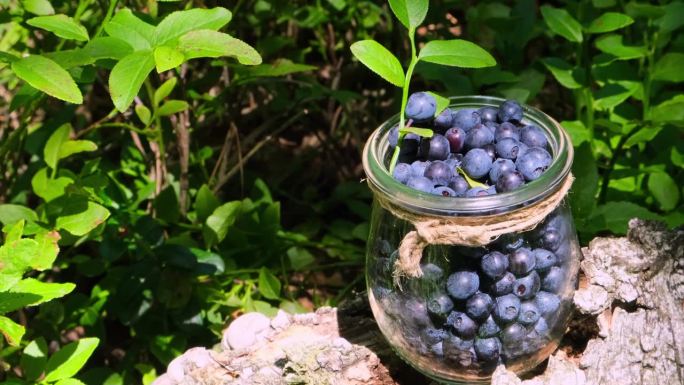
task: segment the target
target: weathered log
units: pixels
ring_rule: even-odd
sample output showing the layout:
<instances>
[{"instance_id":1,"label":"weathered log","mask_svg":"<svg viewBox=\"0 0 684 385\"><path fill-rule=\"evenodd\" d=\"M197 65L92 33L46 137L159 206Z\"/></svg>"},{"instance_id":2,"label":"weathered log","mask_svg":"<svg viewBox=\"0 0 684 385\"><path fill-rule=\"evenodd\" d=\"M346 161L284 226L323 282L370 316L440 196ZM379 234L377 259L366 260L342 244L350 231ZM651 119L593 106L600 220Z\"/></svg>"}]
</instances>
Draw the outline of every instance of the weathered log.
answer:
<instances>
[{"instance_id":1,"label":"weathered log","mask_svg":"<svg viewBox=\"0 0 684 385\"><path fill-rule=\"evenodd\" d=\"M634 220L630 221L630 229L626 238L596 238L583 250L584 258L581 265L584 276L580 288L575 295L576 314L560 347L543 366L522 380L501 365L493 375L492 385L587 385L618 384L623 385L684 384L684 230L668 231L661 223ZM322 308L313 313L292 316L281 312L272 320L253 312L235 320L226 331L221 345L212 351L201 348L191 349L169 365L167 373L156 381L154 385L277 384L425 384L431 382L397 358L378 330L364 296L360 296L337 309Z\"/></svg>"}]
</instances>

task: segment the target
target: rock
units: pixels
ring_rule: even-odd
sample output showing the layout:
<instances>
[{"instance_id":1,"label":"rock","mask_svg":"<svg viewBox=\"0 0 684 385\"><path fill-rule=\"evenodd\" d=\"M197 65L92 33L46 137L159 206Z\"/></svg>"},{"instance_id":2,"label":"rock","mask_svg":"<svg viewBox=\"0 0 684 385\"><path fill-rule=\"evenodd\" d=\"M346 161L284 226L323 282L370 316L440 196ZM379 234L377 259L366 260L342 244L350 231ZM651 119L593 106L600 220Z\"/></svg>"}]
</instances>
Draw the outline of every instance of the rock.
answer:
<instances>
[{"instance_id":1,"label":"rock","mask_svg":"<svg viewBox=\"0 0 684 385\"><path fill-rule=\"evenodd\" d=\"M577 291L574 298L577 313L566 335L567 339L549 359L544 369L539 368L522 380L503 366L498 367L492 378L492 385L627 385L684 384L684 269L684 231L667 231L662 224L632 219L628 236L623 238L596 238L583 250L584 258L581 265L587 284ZM313 313L291 316L281 311L271 320L261 314L251 313L234 320L224 334L222 351L211 353L200 349L189 351L171 363L166 374L157 379L154 385L310 384L390 385L399 384L431 384L430 380L410 368L394 354L377 328L364 295L360 295L339 308L322 308ZM215 362L204 361L202 357L210 359Z\"/></svg>"}]
</instances>

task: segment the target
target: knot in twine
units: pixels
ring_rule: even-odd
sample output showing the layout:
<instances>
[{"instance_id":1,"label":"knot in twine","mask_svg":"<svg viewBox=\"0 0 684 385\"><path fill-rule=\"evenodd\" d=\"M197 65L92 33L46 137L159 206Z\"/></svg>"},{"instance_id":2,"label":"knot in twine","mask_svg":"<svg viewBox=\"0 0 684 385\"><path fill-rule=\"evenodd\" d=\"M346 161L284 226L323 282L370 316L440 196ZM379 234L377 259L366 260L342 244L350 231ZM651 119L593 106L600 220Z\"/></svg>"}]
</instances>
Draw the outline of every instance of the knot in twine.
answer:
<instances>
[{"instance_id":1,"label":"knot in twine","mask_svg":"<svg viewBox=\"0 0 684 385\"><path fill-rule=\"evenodd\" d=\"M560 205L570 189L574 180L573 175L569 174L554 193L535 203L507 213L482 216L446 217L414 214L384 199L379 200L381 205L395 216L411 223L416 228L405 235L399 246L399 259L395 262L393 274L395 284L401 288L400 281L402 277L417 278L423 275L420 265L424 249L429 245L460 245L472 247L479 247L490 243L502 235L515 232L522 232L532 230Z\"/></svg>"}]
</instances>

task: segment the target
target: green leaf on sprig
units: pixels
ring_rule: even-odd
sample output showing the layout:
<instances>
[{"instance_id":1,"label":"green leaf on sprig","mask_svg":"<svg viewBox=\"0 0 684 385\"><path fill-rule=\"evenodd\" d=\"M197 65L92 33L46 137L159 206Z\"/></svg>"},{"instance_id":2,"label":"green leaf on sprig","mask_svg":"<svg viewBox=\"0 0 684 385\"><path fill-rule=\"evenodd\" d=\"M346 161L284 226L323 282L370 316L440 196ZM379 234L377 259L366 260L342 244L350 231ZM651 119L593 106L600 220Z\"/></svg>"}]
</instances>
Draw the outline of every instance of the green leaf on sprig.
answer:
<instances>
[{"instance_id":1,"label":"green leaf on sprig","mask_svg":"<svg viewBox=\"0 0 684 385\"><path fill-rule=\"evenodd\" d=\"M447 98L433 92L428 91L427 93L434 97L435 98L436 104L436 111L434 116L436 117L440 115L449 105L451 101Z\"/></svg>"},{"instance_id":2,"label":"green leaf on sprig","mask_svg":"<svg viewBox=\"0 0 684 385\"><path fill-rule=\"evenodd\" d=\"M27 20L27 24L53 33L59 37L66 39L70 39L80 41L89 41L89 36L87 30L81 25L77 23L74 19L63 14L56 14L58 15L40 16Z\"/></svg>"},{"instance_id":3,"label":"green leaf on sprig","mask_svg":"<svg viewBox=\"0 0 684 385\"><path fill-rule=\"evenodd\" d=\"M582 32L582 26L567 10L556 8L549 6L542 6L540 9L545 22L551 31L559 35L572 42L581 43L583 39Z\"/></svg>"},{"instance_id":4,"label":"green leaf on sprig","mask_svg":"<svg viewBox=\"0 0 684 385\"><path fill-rule=\"evenodd\" d=\"M362 40L352 44L350 48L354 56L362 63L381 77L394 85L400 87L404 86L405 77L403 69L398 59L392 53L379 43L373 40Z\"/></svg>"},{"instance_id":5,"label":"green leaf on sprig","mask_svg":"<svg viewBox=\"0 0 684 385\"><path fill-rule=\"evenodd\" d=\"M585 77L585 72L583 69L574 67L562 59L554 57L550 57L542 60L542 62L546 68L550 71L556 80L564 87L570 89L577 89L582 88Z\"/></svg>"},{"instance_id":6,"label":"green leaf on sprig","mask_svg":"<svg viewBox=\"0 0 684 385\"><path fill-rule=\"evenodd\" d=\"M486 189L490 186L487 186L487 185L477 181L473 179L469 176L467 174L461 167L456 167L456 171L464 177L470 188L480 187Z\"/></svg>"},{"instance_id":7,"label":"green leaf on sprig","mask_svg":"<svg viewBox=\"0 0 684 385\"><path fill-rule=\"evenodd\" d=\"M33 87L51 96L71 103L78 104L83 103L83 98L80 90L71 76L68 72L54 61L43 56L37 55L31 55L12 62L12 69L17 76Z\"/></svg>"},{"instance_id":8,"label":"green leaf on sprig","mask_svg":"<svg viewBox=\"0 0 684 385\"><path fill-rule=\"evenodd\" d=\"M661 57L655 65L653 70L652 79L673 82L684 82L684 59L684 53L667 53Z\"/></svg>"},{"instance_id":9,"label":"green leaf on sprig","mask_svg":"<svg viewBox=\"0 0 684 385\"><path fill-rule=\"evenodd\" d=\"M612 34L610 35L602 36L596 40L596 47L603 52L616 57L620 60L627 60L640 58L646 56L648 50L643 46L627 46L623 44L623 35Z\"/></svg>"},{"instance_id":10,"label":"green leaf on sprig","mask_svg":"<svg viewBox=\"0 0 684 385\"><path fill-rule=\"evenodd\" d=\"M152 52L147 50L132 53L124 58L115 65L110 74L109 79L109 88L112 100L118 111L122 112L126 111L137 94L148 75L155 68L155 61Z\"/></svg>"},{"instance_id":11,"label":"green leaf on sprig","mask_svg":"<svg viewBox=\"0 0 684 385\"><path fill-rule=\"evenodd\" d=\"M233 57L241 64L246 65L258 65L262 63L262 59L259 53L252 47L248 44L227 34L206 29L191 31L180 37L178 47L187 60L194 58L205 57L215 58L224 56Z\"/></svg>"},{"instance_id":12,"label":"green leaf on sprig","mask_svg":"<svg viewBox=\"0 0 684 385\"><path fill-rule=\"evenodd\" d=\"M393 12L399 21L408 29L414 29L420 25L426 17L429 6L429 0L389 0L390 7Z\"/></svg>"},{"instance_id":13,"label":"green leaf on sprig","mask_svg":"<svg viewBox=\"0 0 684 385\"><path fill-rule=\"evenodd\" d=\"M51 382L71 377L77 373L85 364L92 354L99 343L99 338L83 338L75 342L69 344L63 347L49 358L46 367L46 374L45 381Z\"/></svg>"},{"instance_id":14,"label":"green leaf on sprig","mask_svg":"<svg viewBox=\"0 0 684 385\"><path fill-rule=\"evenodd\" d=\"M488 67L496 65L496 60L485 50L476 44L465 40L456 39L452 40L438 40L428 42L420 51L418 58L423 61L442 65L459 67L464 68L479 68Z\"/></svg>"},{"instance_id":15,"label":"green leaf on sprig","mask_svg":"<svg viewBox=\"0 0 684 385\"><path fill-rule=\"evenodd\" d=\"M593 20L587 29L587 32L592 34L610 32L631 25L635 21L629 16L621 13L613 12L608 12Z\"/></svg>"},{"instance_id":16,"label":"green leaf on sprig","mask_svg":"<svg viewBox=\"0 0 684 385\"><path fill-rule=\"evenodd\" d=\"M664 172L658 172L650 175L648 179L648 186L649 190L663 211L668 211L674 209L678 204L680 199L679 186L671 176Z\"/></svg>"},{"instance_id":17,"label":"green leaf on sprig","mask_svg":"<svg viewBox=\"0 0 684 385\"><path fill-rule=\"evenodd\" d=\"M406 127L404 128L399 130L400 133L405 134L409 133L413 133L421 137L427 138L431 138L434 134L433 130L425 128L413 127Z\"/></svg>"}]
</instances>

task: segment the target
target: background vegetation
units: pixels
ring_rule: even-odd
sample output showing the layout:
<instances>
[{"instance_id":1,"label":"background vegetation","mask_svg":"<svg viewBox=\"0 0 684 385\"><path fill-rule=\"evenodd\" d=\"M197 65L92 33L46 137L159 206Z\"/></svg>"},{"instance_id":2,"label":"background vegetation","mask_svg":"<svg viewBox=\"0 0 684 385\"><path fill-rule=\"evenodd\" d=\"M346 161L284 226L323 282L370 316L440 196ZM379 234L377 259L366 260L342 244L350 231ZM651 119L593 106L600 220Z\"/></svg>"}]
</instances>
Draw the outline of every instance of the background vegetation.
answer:
<instances>
[{"instance_id":1,"label":"background vegetation","mask_svg":"<svg viewBox=\"0 0 684 385\"><path fill-rule=\"evenodd\" d=\"M400 92L351 58L350 43L373 37L404 61L411 54L402 26L394 21L387 3L361 0L280 1L276 0L200 1L0 0L0 217L5 238L0 253L0 376L4 384L36 383L85 384L149 384L170 360L190 346L214 344L223 327L238 313L257 310L272 315L279 307L295 313L337 303L354 290L363 290L362 269L371 195L361 180L360 150L370 130L399 110ZM535 105L562 122L574 140L576 183L570 199L583 243L598 234L624 234L629 217L657 218L675 227L684 223L682 204L684 172L684 32L684 1L446 1L432 3L425 25L417 31L417 42L458 37L476 42L497 57L497 68L463 70L420 63L412 89L432 88L446 95L484 94L502 96Z\"/></svg>"}]
</instances>

